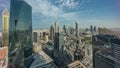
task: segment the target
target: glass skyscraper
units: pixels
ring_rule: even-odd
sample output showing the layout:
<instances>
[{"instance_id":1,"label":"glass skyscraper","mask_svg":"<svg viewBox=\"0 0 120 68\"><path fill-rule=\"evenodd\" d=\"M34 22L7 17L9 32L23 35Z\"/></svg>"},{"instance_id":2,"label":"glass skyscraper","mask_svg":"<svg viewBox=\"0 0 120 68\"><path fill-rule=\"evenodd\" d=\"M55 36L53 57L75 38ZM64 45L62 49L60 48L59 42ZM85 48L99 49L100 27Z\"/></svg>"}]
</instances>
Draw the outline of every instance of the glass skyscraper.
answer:
<instances>
[{"instance_id":1,"label":"glass skyscraper","mask_svg":"<svg viewBox=\"0 0 120 68\"><path fill-rule=\"evenodd\" d=\"M18 67L23 68L23 66L26 67L26 63L28 67L29 65L29 63L27 63L27 60L29 56L29 59L32 54L32 10L31 6L27 4L24 0L11 0L10 11L10 18L9 31L9 35L10 33L9 38L9 61L10 65L14 67Z\"/></svg>"}]
</instances>

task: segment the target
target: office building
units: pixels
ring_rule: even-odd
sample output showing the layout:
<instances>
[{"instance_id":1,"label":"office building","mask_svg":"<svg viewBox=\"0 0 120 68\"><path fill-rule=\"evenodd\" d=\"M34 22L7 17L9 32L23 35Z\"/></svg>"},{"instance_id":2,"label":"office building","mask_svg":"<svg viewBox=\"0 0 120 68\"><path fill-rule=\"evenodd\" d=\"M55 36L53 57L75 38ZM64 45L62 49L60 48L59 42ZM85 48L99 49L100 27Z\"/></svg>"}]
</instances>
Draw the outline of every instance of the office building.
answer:
<instances>
[{"instance_id":1,"label":"office building","mask_svg":"<svg viewBox=\"0 0 120 68\"><path fill-rule=\"evenodd\" d=\"M30 67L31 68L56 68L56 66L53 62L53 58L52 60L44 51L40 51L36 54L34 54L34 59Z\"/></svg>"},{"instance_id":2,"label":"office building","mask_svg":"<svg viewBox=\"0 0 120 68\"><path fill-rule=\"evenodd\" d=\"M50 28L50 40L54 40L54 27L53 24Z\"/></svg>"},{"instance_id":3,"label":"office building","mask_svg":"<svg viewBox=\"0 0 120 68\"><path fill-rule=\"evenodd\" d=\"M37 32L33 32L33 42L37 43Z\"/></svg>"},{"instance_id":4,"label":"office building","mask_svg":"<svg viewBox=\"0 0 120 68\"><path fill-rule=\"evenodd\" d=\"M59 32L58 20L57 22L56 20L55 25L55 33Z\"/></svg>"},{"instance_id":5,"label":"office building","mask_svg":"<svg viewBox=\"0 0 120 68\"><path fill-rule=\"evenodd\" d=\"M56 50L61 51L63 46L64 46L64 37L63 33L60 33L59 30L58 22L56 20L55 27L55 31L56 29L54 39L54 45Z\"/></svg>"},{"instance_id":6,"label":"office building","mask_svg":"<svg viewBox=\"0 0 120 68\"><path fill-rule=\"evenodd\" d=\"M78 23L76 21L75 25L75 28L76 38L78 38L78 32L79 34L78 29Z\"/></svg>"},{"instance_id":7,"label":"office building","mask_svg":"<svg viewBox=\"0 0 120 68\"><path fill-rule=\"evenodd\" d=\"M119 59L120 55L120 41L119 43L120 39L113 35L103 34L99 34L95 36L93 36L93 43L94 47L93 54L93 62L94 68L120 68L119 64L120 66L120 57Z\"/></svg>"},{"instance_id":8,"label":"office building","mask_svg":"<svg viewBox=\"0 0 120 68\"><path fill-rule=\"evenodd\" d=\"M2 47L2 32L0 32L0 47Z\"/></svg>"},{"instance_id":9,"label":"office building","mask_svg":"<svg viewBox=\"0 0 120 68\"><path fill-rule=\"evenodd\" d=\"M65 25L63 27L63 31L66 35L67 32L67 29Z\"/></svg>"},{"instance_id":10,"label":"office building","mask_svg":"<svg viewBox=\"0 0 120 68\"><path fill-rule=\"evenodd\" d=\"M120 42L119 44L115 43L114 46L114 59L113 59L115 62L115 68L120 68ZM120 39L115 39L116 42L119 42L120 40Z\"/></svg>"},{"instance_id":11,"label":"office building","mask_svg":"<svg viewBox=\"0 0 120 68\"><path fill-rule=\"evenodd\" d=\"M4 46L6 47L0 47L0 68L7 68L8 66L8 46Z\"/></svg>"},{"instance_id":12,"label":"office building","mask_svg":"<svg viewBox=\"0 0 120 68\"><path fill-rule=\"evenodd\" d=\"M2 13L2 46L8 46L9 40L9 13L7 8L6 7Z\"/></svg>"},{"instance_id":13,"label":"office building","mask_svg":"<svg viewBox=\"0 0 120 68\"><path fill-rule=\"evenodd\" d=\"M63 59L64 59L63 48L64 50L64 35L63 34L59 32L59 28L58 25L56 25L58 28L57 27L58 31L55 31L54 42L54 48L53 57L55 62L58 66L59 67L64 67L62 65L64 61L65 60L60 60Z\"/></svg>"},{"instance_id":14,"label":"office building","mask_svg":"<svg viewBox=\"0 0 120 68\"><path fill-rule=\"evenodd\" d=\"M64 35L61 33L55 33L54 39L54 43L55 49L59 50L63 50L62 49L64 45Z\"/></svg>"},{"instance_id":15,"label":"office building","mask_svg":"<svg viewBox=\"0 0 120 68\"><path fill-rule=\"evenodd\" d=\"M32 10L31 6L27 4L24 0L11 0L10 9L11 9L10 12L10 17L9 32L9 64L14 67L18 67L21 68L26 67L24 68L29 67L30 63L30 61L28 61L31 56L32 58Z\"/></svg>"},{"instance_id":16,"label":"office building","mask_svg":"<svg viewBox=\"0 0 120 68\"><path fill-rule=\"evenodd\" d=\"M48 34L46 34L45 37L45 42L47 43L49 39L48 38Z\"/></svg>"}]
</instances>

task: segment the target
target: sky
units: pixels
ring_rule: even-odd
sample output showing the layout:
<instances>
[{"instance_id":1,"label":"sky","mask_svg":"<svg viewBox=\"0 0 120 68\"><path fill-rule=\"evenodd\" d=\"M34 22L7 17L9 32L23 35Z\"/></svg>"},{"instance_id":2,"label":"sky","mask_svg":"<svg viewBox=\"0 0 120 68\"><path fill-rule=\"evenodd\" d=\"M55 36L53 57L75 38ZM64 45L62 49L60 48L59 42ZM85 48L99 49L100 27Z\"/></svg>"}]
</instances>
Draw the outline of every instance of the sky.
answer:
<instances>
[{"instance_id":1,"label":"sky","mask_svg":"<svg viewBox=\"0 0 120 68\"><path fill-rule=\"evenodd\" d=\"M120 26L119 20L118 9L120 9L119 6L120 2L117 2L120 0L25 0L30 6L31 4L32 10L32 19L33 27L34 31L36 29L49 29L52 24L54 24L57 19L58 22L61 29L63 26L64 25L69 26L73 26L74 28L75 24L75 20L79 25L79 28L86 28L87 26L87 29L90 25L94 25L98 27L116 28L118 28L120 27L119 24ZM1 2L2 1L6 1L4 0L0 0L1 4L0 2L0 7L3 4L5 4ZM9 0L8 0L8 4L9 2ZM1 8L0 11L1 13Z\"/></svg>"},{"instance_id":2,"label":"sky","mask_svg":"<svg viewBox=\"0 0 120 68\"><path fill-rule=\"evenodd\" d=\"M75 25L75 21L78 22L79 26L79 27L83 28L88 27L91 25L94 25L100 27L115 28L119 28L120 22L119 24L118 18L116 12L117 14L116 8L116 4L117 0L116 1L114 0L25 0L26 2L32 6L33 16L33 28L36 29L47 29L45 28L49 29L50 26L55 23L56 19L58 22L60 27L61 27L62 29L63 25L69 26L73 26Z\"/></svg>"}]
</instances>

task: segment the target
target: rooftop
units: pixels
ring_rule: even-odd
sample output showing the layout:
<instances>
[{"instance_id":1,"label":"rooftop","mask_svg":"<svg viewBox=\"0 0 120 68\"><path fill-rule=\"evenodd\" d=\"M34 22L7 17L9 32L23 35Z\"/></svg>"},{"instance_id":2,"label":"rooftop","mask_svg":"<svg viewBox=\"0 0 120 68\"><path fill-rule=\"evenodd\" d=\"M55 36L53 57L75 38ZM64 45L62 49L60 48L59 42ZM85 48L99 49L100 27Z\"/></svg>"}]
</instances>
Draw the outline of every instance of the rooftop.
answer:
<instances>
[{"instance_id":1,"label":"rooftop","mask_svg":"<svg viewBox=\"0 0 120 68\"><path fill-rule=\"evenodd\" d=\"M8 53L8 47L0 47L0 60L4 59Z\"/></svg>"},{"instance_id":2,"label":"rooftop","mask_svg":"<svg viewBox=\"0 0 120 68\"><path fill-rule=\"evenodd\" d=\"M69 67L67 68L74 68L75 66L75 68L79 66L81 67L79 68L87 68L78 60L74 62L73 62L67 66Z\"/></svg>"},{"instance_id":3,"label":"rooftop","mask_svg":"<svg viewBox=\"0 0 120 68\"><path fill-rule=\"evenodd\" d=\"M7 68L8 62L8 47L0 47L0 68Z\"/></svg>"},{"instance_id":4,"label":"rooftop","mask_svg":"<svg viewBox=\"0 0 120 68\"><path fill-rule=\"evenodd\" d=\"M31 68L41 67L42 66L50 63L54 60L50 58L44 51L40 51L38 54L34 54L34 60L30 67Z\"/></svg>"},{"instance_id":5,"label":"rooftop","mask_svg":"<svg viewBox=\"0 0 120 68\"><path fill-rule=\"evenodd\" d=\"M7 8L6 7L3 11L2 15L10 16L9 15L9 13Z\"/></svg>"}]
</instances>

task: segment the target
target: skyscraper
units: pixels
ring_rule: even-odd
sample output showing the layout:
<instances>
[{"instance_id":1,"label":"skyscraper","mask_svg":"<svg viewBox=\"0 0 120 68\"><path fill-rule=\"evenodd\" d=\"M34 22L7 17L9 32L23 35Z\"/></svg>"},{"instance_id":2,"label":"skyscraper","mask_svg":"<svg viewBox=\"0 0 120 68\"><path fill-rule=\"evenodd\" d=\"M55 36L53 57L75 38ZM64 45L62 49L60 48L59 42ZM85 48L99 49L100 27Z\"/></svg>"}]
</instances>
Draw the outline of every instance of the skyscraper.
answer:
<instances>
[{"instance_id":1,"label":"skyscraper","mask_svg":"<svg viewBox=\"0 0 120 68\"><path fill-rule=\"evenodd\" d=\"M7 8L6 7L2 13L2 46L7 46L9 41L9 13Z\"/></svg>"},{"instance_id":2,"label":"skyscraper","mask_svg":"<svg viewBox=\"0 0 120 68\"><path fill-rule=\"evenodd\" d=\"M60 59L63 59L63 55L64 41L64 35L63 34L59 32L59 28L57 24L58 24L58 23L54 26L57 28L54 28L58 30L56 32L55 30L54 43L54 52L53 53L55 62L58 64L58 67L62 67L61 64L65 61Z\"/></svg>"},{"instance_id":3,"label":"skyscraper","mask_svg":"<svg viewBox=\"0 0 120 68\"><path fill-rule=\"evenodd\" d=\"M120 39L113 35L98 34L98 35L95 36L94 34L93 39L93 43L94 47L93 54L94 55L93 58L93 62L94 68L120 68L120 41L119 43ZM102 45L101 43L102 41ZM107 42L107 46L106 44Z\"/></svg>"},{"instance_id":4,"label":"skyscraper","mask_svg":"<svg viewBox=\"0 0 120 68\"><path fill-rule=\"evenodd\" d=\"M96 26L94 26L94 32L98 31L96 30Z\"/></svg>"},{"instance_id":5,"label":"skyscraper","mask_svg":"<svg viewBox=\"0 0 120 68\"><path fill-rule=\"evenodd\" d=\"M11 0L10 11L10 17L9 32L10 32L9 35L10 33L9 40L9 63L14 67L24 68L23 67L23 66L26 67L30 66L29 65L28 58L29 56L29 59L32 54L32 10L31 6L27 4L24 0Z\"/></svg>"},{"instance_id":6,"label":"skyscraper","mask_svg":"<svg viewBox=\"0 0 120 68\"><path fill-rule=\"evenodd\" d=\"M57 64L59 68L62 68L63 67L62 63L63 65L64 59L63 61L64 57L63 51L64 47L64 38L63 34L59 33L55 33L54 40L54 53L53 51L54 59L55 63Z\"/></svg>"},{"instance_id":7,"label":"skyscraper","mask_svg":"<svg viewBox=\"0 0 120 68\"><path fill-rule=\"evenodd\" d=\"M58 20L57 22L56 20L55 25L55 32L59 32Z\"/></svg>"},{"instance_id":8,"label":"skyscraper","mask_svg":"<svg viewBox=\"0 0 120 68\"><path fill-rule=\"evenodd\" d=\"M54 40L54 28L53 24L50 28L50 39L53 40Z\"/></svg>"},{"instance_id":9,"label":"skyscraper","mask_svg":"<svg viewBox=\"0 0 120 68\"><path fill-rule=\"evenodd\" d=\"M77 39L78 37L78 32L79 34L78 29L78 24L79 23L75 22L75 31Z\"/></svg>"},{"instance_id":10,"label":"skyscraper","mask_svg":"<svg viewBox=\"0 0 120 68\"><path fill-rule=\"evenodd\" d=\"M64 35L61 33L55 33L54 40L55 49L60 50L58 51L62 50L62 49L64 45Z\"/></svg>"},{"instance_id":11,"label":"skyscraper","mask_svg":"<svg viewBox=\"0 0 120 68\"><path fill-rule=\"evenodd\" d=\"M64 24L63 29L63 30L66 35L67 31L66 26Z\"/></svg>"},{"instance_id":12,"label":"skyscraper","mask_svg":"<svg viewBox=\"0 0 120 68\"><path fill-rule=\"evenodd\" d=\"M2 47L2 32L0 32L0 47Z\"/></svg>"},{"instance_id":13,"label":"skyscraper","mask_svg":"<svg viewBox=\"0 0 120 68\"><path fill-rule=\"evenodd\" d=\"M57 20L55 24L55 31L56 29L55 33L54 40L55 49L60 50L61 50L63 45L64 45L64 35L63 34L59 32L59 28Z\"/></svg>"},{"instance_id":14,"label":"skyscraper","mask_svg":"<svg viewBox=\"0 0 120 68\"><path fill-rule=\"evenodd\" d=\"M45 41L48 42L48 33L46 33L45 36Z\"/></svg>"},{"instance_id":15,"label":"skyscraper","mask_svg":"<svg viewBox=\"0 0 120 68\"><path fill-rule=\"evenodd\" d=\"M91 24L90 29L92 35L93 33L93 26Z\"/></svg>"},{"instance_id":16,"label":"skyscraper","mask_svg":"<svg viewBox=\"0 0 120 68\"><path fill-rule=\"evenodd\" d=\"M33 42L37 43L37 32L33 32Z\"/></svg>"},{"instance_id":17,"label":"skyscraper","mask_svg":"<svg viewBox=\"0 0 120 68\"><path fill-rule=\"evenodd\" d=\"M115 59L113 60L117 61L115 63L115 68L119 68L120 66L120 44L114 44L114 57Z\"/></svg>"}]
</instances>

